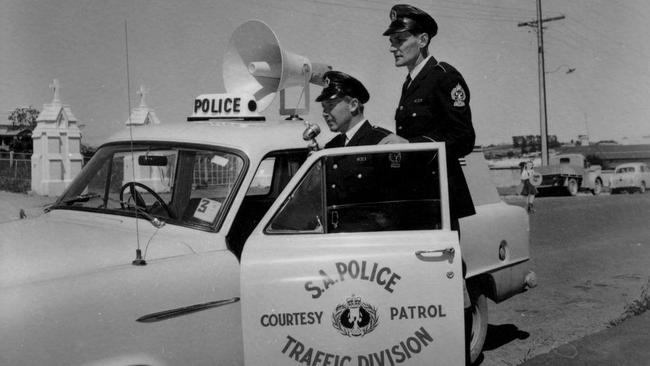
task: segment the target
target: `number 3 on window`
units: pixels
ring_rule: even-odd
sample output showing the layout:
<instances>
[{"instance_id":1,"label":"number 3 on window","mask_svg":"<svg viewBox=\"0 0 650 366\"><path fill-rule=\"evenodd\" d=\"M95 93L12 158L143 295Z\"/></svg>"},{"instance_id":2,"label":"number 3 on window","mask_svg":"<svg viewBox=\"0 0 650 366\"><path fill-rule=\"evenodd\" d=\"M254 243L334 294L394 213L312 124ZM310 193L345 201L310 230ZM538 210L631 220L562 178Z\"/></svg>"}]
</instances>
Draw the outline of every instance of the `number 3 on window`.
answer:
<instances>
[{"instance_id":1,"label":"number 3 on window","mask_svg":"<svg viewBox=\"0 0 650 366\"><path fill-rule=\"evenodd\" d=\"M210 200L204 199L202 199L199 204L196 210L196 212L203 213L205 213L207 210L210 203Z\"/></svg>"},{"instance_id":2,"label":"number 3 on window","mask_svg":"<svg viewBox=\"0 0 650 366\"><path fill-rule=\"evenodd\" d=\"M198 219L207 222L212 222L216 217L218 213L221 206L221 203L218 201L205 198L202 198L197 207L195 211L193 216Z\"/></svg>"}]
</instances>

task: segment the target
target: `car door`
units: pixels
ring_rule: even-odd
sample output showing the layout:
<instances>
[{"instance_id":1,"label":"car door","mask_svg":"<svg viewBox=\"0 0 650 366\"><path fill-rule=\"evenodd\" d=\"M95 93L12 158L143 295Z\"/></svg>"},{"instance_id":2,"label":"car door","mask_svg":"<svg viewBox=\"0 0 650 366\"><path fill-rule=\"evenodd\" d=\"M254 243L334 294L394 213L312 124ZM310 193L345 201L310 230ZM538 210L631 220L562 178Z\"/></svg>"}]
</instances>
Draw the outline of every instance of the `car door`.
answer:
<instances>
[{"instance_id":1,"label":"car door","mask_svg":"<svg viewBox=\"0 0 650 366\"><path fill-rule=\"evenodd\" d=\"M310 156L250 236L243 250L241 285L245 365L364 365L424 364L464 365L464 353L461 261L457 233L450 230L446 170L444 145L437 143L402 145L366 146L324 150Z\"/></svg>"}]
</instances>

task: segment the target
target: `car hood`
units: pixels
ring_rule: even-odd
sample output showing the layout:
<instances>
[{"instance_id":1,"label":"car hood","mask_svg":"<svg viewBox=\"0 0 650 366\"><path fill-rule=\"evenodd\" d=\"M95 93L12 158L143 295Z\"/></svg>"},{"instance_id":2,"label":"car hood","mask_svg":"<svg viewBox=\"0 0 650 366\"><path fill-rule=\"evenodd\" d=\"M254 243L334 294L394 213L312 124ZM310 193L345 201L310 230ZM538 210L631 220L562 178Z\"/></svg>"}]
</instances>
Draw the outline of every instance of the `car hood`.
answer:
<instances>
[{"instance_id":1,"label":"car hood","mask_svg":"<svg viewBox=\"0 0 650 366\"><path fill-rule=\"evenodd\" d=\"M43 281L86 273L107 270L116 266L131 266L138 246L135 218L66 210L55 210L36 219L20 220L0 225L0 286L4 287L39 281ZM138 223L139 245L148 262L153 260L195 253L195 248L183 240L178 228L170 224L156 230L149 222L141 219Z\"/></svg>"}]
</instances>

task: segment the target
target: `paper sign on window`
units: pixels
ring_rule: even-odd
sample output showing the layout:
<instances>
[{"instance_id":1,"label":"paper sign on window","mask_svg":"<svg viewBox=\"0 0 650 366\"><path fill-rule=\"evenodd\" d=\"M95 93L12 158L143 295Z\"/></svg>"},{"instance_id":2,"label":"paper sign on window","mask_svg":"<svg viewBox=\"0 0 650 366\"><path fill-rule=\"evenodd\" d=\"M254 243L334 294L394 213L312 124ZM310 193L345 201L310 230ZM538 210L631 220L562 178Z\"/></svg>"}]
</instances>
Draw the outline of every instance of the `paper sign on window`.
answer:
<instances>
[{"instance_id":1,"label":"paper sign on window","mask_svg":"<svg viewBox=\"0 0 650 366\"><path fill-rule=\"evenodd\" d=\"M221 206L221 203L218 201L205 198L202 198L197 207L195 211L193 216L198 219L204 221L208 222L212 222L216 217L218 213Z\"/></svg>"}]
</instances>

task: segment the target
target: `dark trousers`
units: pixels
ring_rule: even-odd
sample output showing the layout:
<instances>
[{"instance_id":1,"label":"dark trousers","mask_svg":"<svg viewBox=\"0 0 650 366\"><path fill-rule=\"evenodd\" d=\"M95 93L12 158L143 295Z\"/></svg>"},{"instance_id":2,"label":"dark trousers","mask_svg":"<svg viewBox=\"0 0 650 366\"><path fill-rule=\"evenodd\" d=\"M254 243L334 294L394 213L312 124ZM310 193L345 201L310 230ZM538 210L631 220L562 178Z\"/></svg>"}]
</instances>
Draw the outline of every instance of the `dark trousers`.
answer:
<instances>
[{"instance_id":1,"label":"dark trousers","mask_svg":"<svg viewBox=\"0 0 650 366\"><path fill-rule=\"evenodd\" d=\"M466 365L470 365L470 347L472 332L472 313L471 300L469 296L465 279L466 271L466 265L464 260L462 260L463 287L464 309L464 317L465 351ZM451 230L454 230L458 232L459 243L461 238L461 233L459 225L459 220L452 218L451 223Z\"/></svg>"}]
</instances>

